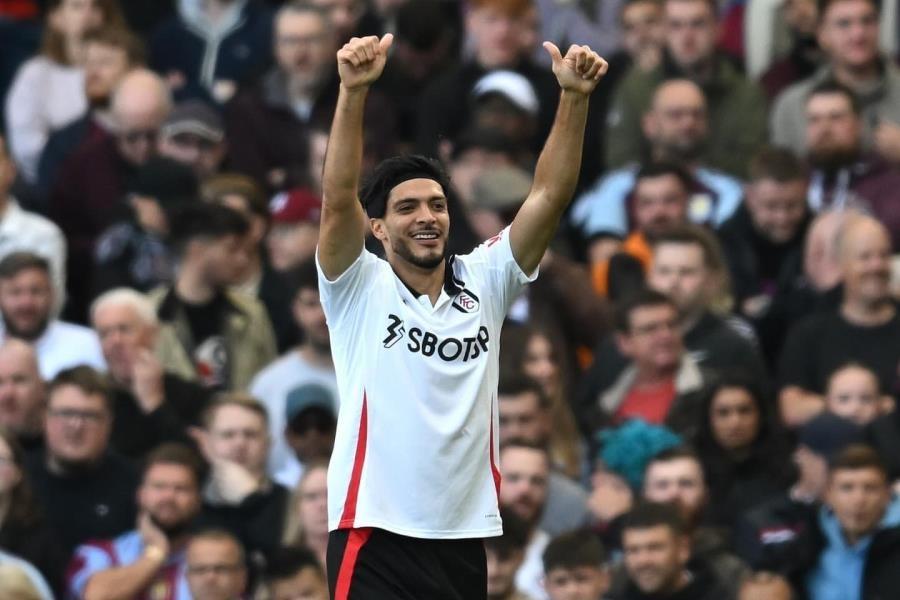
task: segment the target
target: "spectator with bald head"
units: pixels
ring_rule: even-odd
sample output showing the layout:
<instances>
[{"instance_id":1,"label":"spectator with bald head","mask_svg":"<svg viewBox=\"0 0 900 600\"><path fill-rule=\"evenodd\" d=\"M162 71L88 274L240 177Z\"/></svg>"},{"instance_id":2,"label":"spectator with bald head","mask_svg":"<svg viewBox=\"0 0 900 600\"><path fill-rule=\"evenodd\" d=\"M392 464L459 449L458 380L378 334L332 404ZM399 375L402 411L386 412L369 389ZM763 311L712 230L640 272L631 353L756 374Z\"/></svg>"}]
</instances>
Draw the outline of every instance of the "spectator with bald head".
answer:
<instances>
[{"instance_id":1,"label":"spectator with bald head","mask_svg":"<svg viewBox=\"0 0 900 600\"><path fill-rule=\"evenodd\" d=\"M677 77L689 78L700 86L706 98L709 118L709 138L702 155L714 166L734 175L743 176L749 159L765 138L766 102L759 87L739 73L733 64L716 51L716 40L718 36L717 3L709 0L665 0L663 12L666 44L662 64L648 72L636 65L626 74L615 92L607 122L606 155L609 166L619 167L642 158L641 120L651 103L654 90L660 82Z\"/></svg>"},{"instance_id":2,"label":"spectator with bald head","mask_svg":"<svg viewBox=\"0 0 900 600\"><path fill-rule=\"evenodd\" d=\"M28 452L43 446L43 422L46 399L46 387L41 377L36 356L32 347L20 340L8 339L0 347L0 425L11 432L22 447Z\"/></svg>"},{"instance_id":3,"label":"spectator with bald head","mask_svg":"<svg viewBox=\"0 0 900 600\"><path fill-rule=\"evenodd\" d=\"M655 89L649 106L641 121L641 128L648 143L648 156L651 160L677 163L689 171L694 179L690 195L689 214L693 222L718 226L731 216L740 203L742 192L740 183L730 175L711 167L705 153L711 134L707 103L702 88L688 79L673 79L660 83ZM634 196L639 163L633 162L621 168L610 172L577 200L570 218L590 244L592 257L597 254L607 257L617 241L625 237L634 226Z\"/></svg>"},{"instance_id":4,"label":"spectator with bald head","mask_svg":"<svg viewBox=\"0 0 900 600\"><path fill-rule=\"evenodd\" d=\"M136 176L138 170L155 152L159 130L170 110L171 102L169 91L162 79L152 72L142 69L132 71L122 79L112 98L113 132L87 140L75 150L62 167L50 199L50 216L61 226L69 244L69 270L81 275L69 279L70 302L66 314L83 321L90 296L90 277L94 244L101 232L126 215L126 206L122 198Z\"/></svg>"},{"instance_id":5,"label":"spectator with bald head","mask_svg":"<svg viewBox=\"0 0 900 600\"><path fill-rule=\"evenodd\" d=\"M200 416L211 398L210 392L202 386L165 371L153 353L158 333L158 319L153 305L147 297L131 289L118 288L106 292L95 300L91 308L91 322L100 339L100 343L113 385L114 421L110 445L123 455L140 458L162 442L171 441L188 442L188 427L199 424Z\"/></svg>"},{"instance_id":6,"label":"spectator with bald head","mask_svg":"<svg viewBox=\"0 0 900 600\"><path fill-rule=\"evenodd\" d=\"M875 219L865 216L854 216L846 219L840 230L837 249L843 285L843 299L839 309L812 316L796 324L785 342L780 363L780 388L779 401L782 417L789 426L797 426L824 409L823 395L829 374L851 360L870 368L878 376L881 390L890 395L898 390L898 363L900 359L900 318L890 292L890 237L885 227Z\"/></svg>"},{"instance_id":7,"label":"spectator with bald head","mask_svg":"<svg viewBox=\"0 0 900 600\"><path fill-rule=\"evenodd\" d=\"M142 41L129 31L121 27L105 27L87 32L84 41L84 91L88 104L88 110L84 115L50 135L38 162L36 184L41 208L46 210L47 197L64 162L70 153L86 140L110 131L112 127L111 100L113 92L126 73L144 64L144 50Z\"/></svg>"}]
</instances>

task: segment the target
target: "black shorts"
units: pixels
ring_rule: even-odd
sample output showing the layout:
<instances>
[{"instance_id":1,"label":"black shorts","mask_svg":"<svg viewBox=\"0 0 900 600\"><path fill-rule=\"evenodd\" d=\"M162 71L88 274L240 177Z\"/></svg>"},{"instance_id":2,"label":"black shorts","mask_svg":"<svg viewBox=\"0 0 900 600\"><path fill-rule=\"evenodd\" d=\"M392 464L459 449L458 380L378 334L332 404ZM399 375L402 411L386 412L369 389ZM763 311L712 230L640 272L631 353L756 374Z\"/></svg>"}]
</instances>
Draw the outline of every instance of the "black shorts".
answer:
<instances>
[{"instance_id":1,"label":"black shorts","mask_svg":"<svg viewBox=\"0 0 900 600\"><path fill-rule=\"evenodd\" d=\"M468 539L456 540L412 538L373 528L336 530L330 533L327 555L327 569L332 600L487 600L487 574L485 550L482 539Z\"/></svg>"}]
</instances>

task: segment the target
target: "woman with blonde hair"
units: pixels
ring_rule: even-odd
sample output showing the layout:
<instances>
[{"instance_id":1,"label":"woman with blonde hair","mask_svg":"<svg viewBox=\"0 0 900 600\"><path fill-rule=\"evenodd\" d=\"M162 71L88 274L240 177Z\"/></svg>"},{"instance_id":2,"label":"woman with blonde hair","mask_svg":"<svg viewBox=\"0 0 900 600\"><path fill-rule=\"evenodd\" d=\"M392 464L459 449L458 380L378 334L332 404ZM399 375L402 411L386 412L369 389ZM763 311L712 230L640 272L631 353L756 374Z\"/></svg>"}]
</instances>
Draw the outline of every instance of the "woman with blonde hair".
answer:
<instances>
[{"instance_id":1,"label":"woman with blonde hair","mask_svg":"<svg viewBox=\"0 0 900 600\"><path fill-rule=\"evenodd\" d=\"M83 61L85 36L89 30L103 26L126 26L117 0L51 0L48 4L43 39L39 54L26 61L19 69L10 87L6 101L6 112L9 149L27 183L36 181L38 162L49 135L84 114L88 108L84 87Z\"/></svg>"},{"instance_id":2,"label":"woman with blonde hair","mask_svg":"<svg viewBox=\"0 0 900 600\"><path fill-rule=\"evenodd\" d=\"M327 503L327 471L328 465L326 461L315 461L307 465L290 501L283 541L284 545L290 546L301 545L310 549L324 566L326 562L326 557L329 534Z\"/></svg>"}]
</instances>

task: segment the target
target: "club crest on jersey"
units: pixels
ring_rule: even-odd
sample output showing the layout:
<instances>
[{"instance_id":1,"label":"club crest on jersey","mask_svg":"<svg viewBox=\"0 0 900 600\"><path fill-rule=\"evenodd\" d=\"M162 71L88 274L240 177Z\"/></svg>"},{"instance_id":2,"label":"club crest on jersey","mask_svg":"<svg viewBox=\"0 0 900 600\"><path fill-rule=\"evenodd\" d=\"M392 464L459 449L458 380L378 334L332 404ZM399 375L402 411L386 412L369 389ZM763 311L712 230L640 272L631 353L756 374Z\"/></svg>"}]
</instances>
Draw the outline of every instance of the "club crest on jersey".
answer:
<instances>
[{"instance_id":1,"label":"club crest on jersey","mask_svg":"<svg viewBox=\"0 0 900 600\"><path fill-rule=\"evenodd\" d=\"M453 302L452 306L461 312L469 314L477 312L479 308L479 302L476 296L467 290L462 290L456 297Z\"/></svg>"},{"instance_id":2,"label":"club crest on jersey","mask_svg":"<svg viewBox=\"0 0 900 600\"><path fill-rule=\"evenodd\" d=\"M387 328L387 336L383 341L384 348L390 348L405 336L405 328L402 319L393 314L389 314L388 316L390 322Z\"/></svg>"}]
</instances>

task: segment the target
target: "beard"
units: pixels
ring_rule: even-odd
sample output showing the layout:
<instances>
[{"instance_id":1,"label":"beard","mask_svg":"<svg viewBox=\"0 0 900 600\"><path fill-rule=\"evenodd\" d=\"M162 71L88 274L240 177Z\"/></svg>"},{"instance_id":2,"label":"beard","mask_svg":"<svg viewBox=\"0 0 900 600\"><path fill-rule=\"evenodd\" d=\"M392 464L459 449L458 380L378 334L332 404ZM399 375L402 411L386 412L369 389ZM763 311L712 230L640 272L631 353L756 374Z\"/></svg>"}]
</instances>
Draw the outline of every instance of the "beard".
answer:
<instances>
[{"instance_id":1,"label":"beard","mask_svg":"<svg viewBox=\"0 0 900 600\"><path fill-rule=\"evenodd\" d=\"M174 540L184 535L190 531L193 519L191 518L186 519L173 523L167 524L163 523L154 515L150 513L150 519L166 536L170 540Z\"/></svg>"},{"instance_id":2,"label":"beard","mask_svg":"<svg viewBox=\"0 0 900 600\"><path fill-rule=\"evenodd\" d=\"M849 147L838 147L830 146L823 148L810 148L808 154L808 160L810 165L815 169L824 171L826 173L831 174L854 163L859 158L859 148L855 146Z\"/></svg>"},{"instance_id":3,"label":"beard","mask_svg":"<svg viewBox=\"0 0 900 600\"><path fill-rule=\"evenodd\" d=\"M49 320L46 316L38 321L36 327L26 328L22 328L18 327L14 319L10 318L5 314L3 314L3 319L5 326L6 332L9 337L20 339L28 342L32 342L36 340L43 334L47 327Z\"/></svg>"},{"instance_id":4,"label":"beard","mask_svg":"<svg viewBox=\"0 0 900 600\"><path fill-rule=\"evenodd\" d=\"M411 264L425 270L434 270L445 260L446 250L447 246L445 242L442 248L434 254L425 256L416 255L408 243L404 240L399 240L391 244L393 252Z\"/></svg>"},{"instance_id":5,"label":"beard","mask_svg":"<svg viewBox=\"0 0 900 600\"><path fill-rule=\"evenodd\" d=\"M670 141L661 143L661 154L667 159L682 164L692 163L702 157L706 153L707 145L706 139L698 139Z\"/></svg>"}]
</instances>

